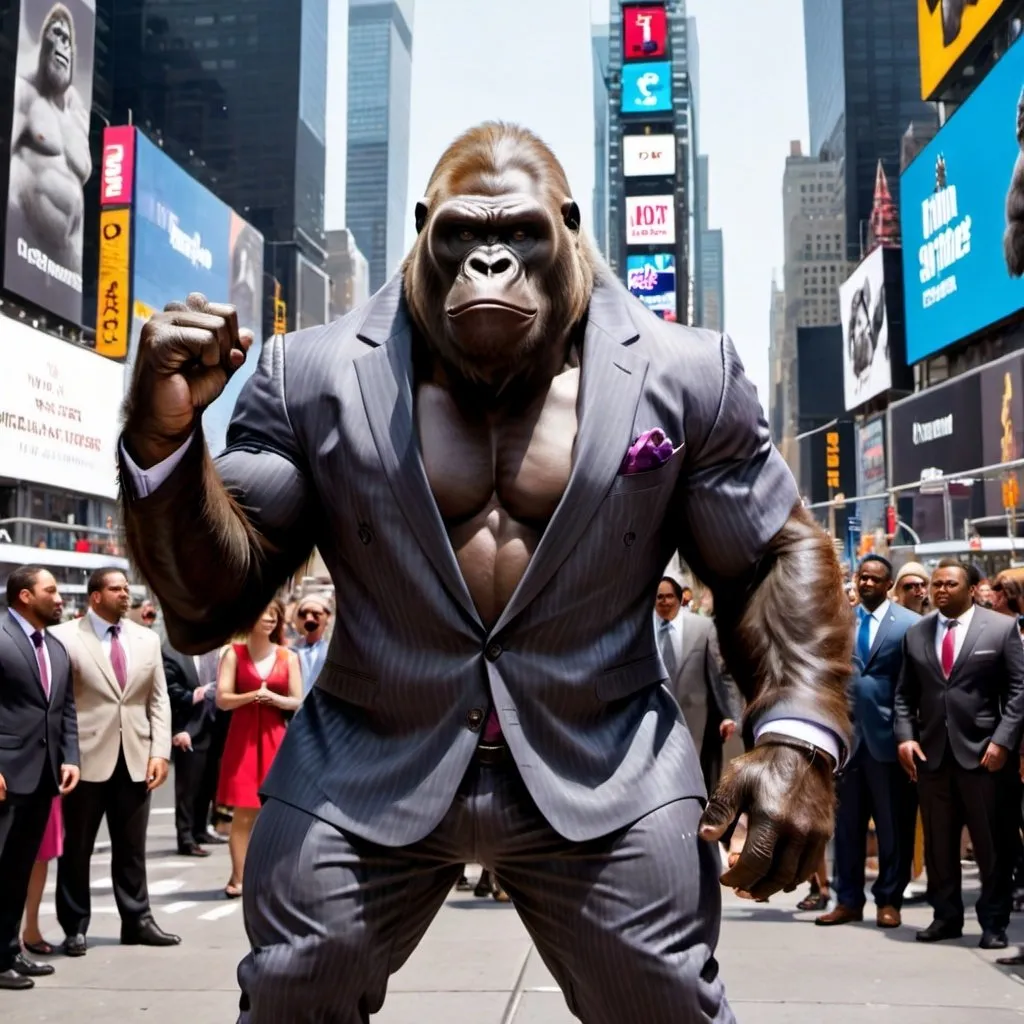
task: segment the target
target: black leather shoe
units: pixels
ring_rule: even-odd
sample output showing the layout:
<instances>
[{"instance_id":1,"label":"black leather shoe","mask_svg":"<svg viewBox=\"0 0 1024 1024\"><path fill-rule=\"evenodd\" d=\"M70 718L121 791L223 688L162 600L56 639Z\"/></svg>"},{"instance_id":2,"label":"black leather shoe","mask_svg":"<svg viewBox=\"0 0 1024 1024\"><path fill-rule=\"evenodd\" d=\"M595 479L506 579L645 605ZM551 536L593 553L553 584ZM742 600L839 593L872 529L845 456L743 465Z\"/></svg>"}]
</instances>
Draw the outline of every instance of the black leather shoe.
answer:
<instances>
[{"instance_id":1,"label":"black leather shoe","mask_svg":"<svg viewBox=\"0 0 1024 1024\"><path fill-rule=\"evenodd\" d=\"M187 846L179 846L177 852L179 856L183 856L201 858L210 857L210 851L204 849L195 843Z\"/></svg>"},{"instance_id":2,"label":"black leather shoe","mask_svg":"<svg viewBox=\"0 0 1024 1024\"><path fill-rule=\"evenodd\" d=\"M181 940L179 936L171 934L165 932L151 919L144 919L133 926L122 926L120 943L124 945L171 946L180 944Z\"/></svg>"},{"instance_id":3,"label":"black leather shoe","mask_svg":"<svg viewBox=\"0 0 1024 1024\"><path fill-rule=\"evenodd\" d=\"M962 926L957 926L951 923L935 920L925 929L916 933L916 941L928 943L960 938L962 934Z\"/></svg>"},{"instance_id":4,"label":"black leather shoe","mask_svg":"<svg viewBox=\"0 0 1024 1024\"><path fill-rule=\"evenodd\" d=\"M228 838L213 831L209 831L202 835L198 835L194 837L196 843L202 845L223 845L228 843Z\"/></svg>"},{"instance_id":5,"label":"black leather shoe","mask_svg":"<svg viewBox=\"0 0 1024 1024\"><path fill-rule=\"evenodd\" d=\"M77 934L73 935L68 935L65 939L62 946L62 950L65 956L72 957L80 957L86 955L87 949L86 937L82 934Z\"/></svg>"},{"instance_id":6,"label":"black leather shoe","mask_svg":"<svg viewBox=\"0 0 1024 1024\"><path fill-rule=\"evenodd\" d=\"M1006 949L1009 944L1005 930L994 930L984 929L979 944L980 948L988 950Z\"/></svg>"},{"instance_id":7,"label":"black leather shoe","mask_svg":"<svg viewBox=\"0 0 1024 1024\"><path fill-rule=\"evenodd\" d=\"M24 977L42 977L54 974L54 967L51 965L31 960L22 953L17 955L12 962L12 969Z\"/></svg>"},{"instance_id":8,"label":"black leather shoe","mask_svg":"<svg viewBox=\"0 0 1024 1024\"><path fill-rule=\"evenodd\" d=\"M0 972L0 990L23 990L33 988L35 983L32 979L21 974L12 968Z\"/></svg>"}]
</instances>

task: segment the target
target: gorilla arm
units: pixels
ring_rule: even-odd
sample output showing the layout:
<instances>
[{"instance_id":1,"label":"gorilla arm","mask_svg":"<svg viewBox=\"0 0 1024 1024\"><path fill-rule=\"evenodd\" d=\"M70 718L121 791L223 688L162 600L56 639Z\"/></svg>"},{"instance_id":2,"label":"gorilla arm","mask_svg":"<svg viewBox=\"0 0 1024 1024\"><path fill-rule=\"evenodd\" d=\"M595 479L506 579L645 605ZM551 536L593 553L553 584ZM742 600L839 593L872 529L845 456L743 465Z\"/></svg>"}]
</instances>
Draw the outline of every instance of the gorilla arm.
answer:
<instances>
[{"instance_id":1,"label":"gorilla arm","mask_svg":"<svg viewBox=\"0 0 1024 1024\"><path fill-rule=\"evenodd\" d=\"M828 737L840 753L849 745L850 725L846 689L851 663L853 634L850 608L843 595L841 572L830 540L800 506L794 481L780 455L771 444L757 397L728 338L721 345L720 405L706 410L714 426L693 452L689 471L682 483L683 539L679 548L697 576L711 585L723 656L748 704L745 718L758 738L756 748L730 764L707 808L700 828L703 839L717 840L739 813L749 814L748 836L738 863L722 877L723 883L762 899L781 889L791 890L814 871L833 828L835 802L832 758L819 746L794 737L793 721L799 721L806 735Z\"/></svg>"},{"instance_id":2,"label":"gorilla arm","mask_svg":"<svg viewBox=\"0 0 1024 1024\"><path fill-rule=\"evenodd\" d=\"M311 489L285 407L283 378L284 338L267 339L257 369L242 389L228 433L228 448L214 460L210 457L201 428L197 428L180 460L163 483L145 497L131 484L136 475L121 456L122 502L127 541L135 562L161 602L171 646L185 654L201 653L215 648L254 623L282 583L308 557L314 545L309 501ZM126 445L134 416L130 398L126 413Z\"/></svg>"}]
</instances>

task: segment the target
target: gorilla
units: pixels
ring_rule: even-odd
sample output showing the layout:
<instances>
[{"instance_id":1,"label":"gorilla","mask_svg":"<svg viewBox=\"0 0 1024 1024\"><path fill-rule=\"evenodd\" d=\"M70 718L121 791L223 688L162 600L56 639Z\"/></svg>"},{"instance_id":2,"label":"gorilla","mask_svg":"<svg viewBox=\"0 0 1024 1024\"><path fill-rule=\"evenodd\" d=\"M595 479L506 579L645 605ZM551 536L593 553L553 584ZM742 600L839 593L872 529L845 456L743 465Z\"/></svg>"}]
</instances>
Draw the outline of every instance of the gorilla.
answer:
<instances>
[{"instance_id":1,"label":"gorilla","mask_svg":"<svg viewBox=\"0 0 1024 1024\"><path fill-rule=\"evenodd\" d=\"M929 12L933 14L941 2L941 12L943 32L943 45L947 47L956 40L961 31L964 12L967 6L976 6L978 0L926 0Z\"/></svg>"},{"instance_id":2,"label":"gorilla","mask_svg":"<svg viewBox=\"0 0 1024 1024\"><path fill-rule=\"evenodd\" d=\"M1010 277L1020 277L1024 272L1024 91L1023 89L1017 107L1015 132L1018 145L1020 149L1015 162L1006 199L1006 215L1007 225L1004 235L1004 257Z\"/></svg>"},{"instance_id":3,"label":"gorilla","mask_svg":"<svg viewBox=\"0 0 1024 1024\"><path fill-rule=\"evenodd\" d=\"M851 301L848 324L848 354L855 378L859 379L870 370L885 321L885 289L883 284L873 305L870 281L865 279L863 285L855 291Z\"/></svg>"},{"instance_id":4,"label":"gorilla","mask_svg":"<svg viewBox=\"0 0 1024 1024\"><path fill-rule=\"evenodd\" d=\"M360 1024L383 1006L388 976L408 958L469 860L487 867L523 917L575 1016L592 1024L734 1021L713 956L720 908L716 843L743 812L750 821L744 848L720 882L756 900L793 889L817 868L833 824L835 770L850 747L846 698L854 630L833 545L805 511L730 339L660 320L616 282L589 242L563 168L540 138L520 127L488 122L465 133L444 152L415 211L416 242L398 274L363 307L332 324L269 340L238 401L225 452L212 461L203 438L201 414L244 360L251 340L232 308L192 294L146 322L126 403L120 458L127 537L135 560L159 598L171 644L187 654L214 648L248 625L316 546L333 577L339 614L324 667L292 723L261 789L265 802L249 846L244 893L251 952L239 967L241 1021ZM732 763L705 809L702 775L685 721L668 689L651 613L652 596L675 550L713 590L723 652L746 699L752 750Z\"/></svg>"}]
</instances>

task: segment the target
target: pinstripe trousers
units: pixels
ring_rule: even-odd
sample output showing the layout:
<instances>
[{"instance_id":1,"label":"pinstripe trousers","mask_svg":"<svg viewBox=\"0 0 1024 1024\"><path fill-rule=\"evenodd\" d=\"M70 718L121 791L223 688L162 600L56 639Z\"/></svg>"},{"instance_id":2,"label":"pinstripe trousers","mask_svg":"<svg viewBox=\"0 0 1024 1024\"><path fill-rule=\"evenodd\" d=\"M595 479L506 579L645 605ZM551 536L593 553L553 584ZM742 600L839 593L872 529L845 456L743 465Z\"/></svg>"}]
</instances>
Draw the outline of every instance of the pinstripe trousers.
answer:
<instances>
[{"instance_id":1,"label":"pinstripe trousers","mask_svg":"<svg viewBox=\"0 0 1024 1024\"><path fill-rule=\"evenodd\" d=\"M572 1014L587 1024L699 1024L735 1024L714 959L721 909L718 850L696 837L701 805L695 798L668 804L616 834L577 844L557 835L542 818L511 762L501 766L471 766L446 817L431 835L410 847L388 848L359 839L291 805L270 799L257 820L248 853L243 890L246 927L252 949L239 966L241 1024L364 1024L383 1006L389 976L409 958L458 878L464 861L476 861L489 867L510 896L539 953L560 986Z\"/></svg>"}]
</instances>

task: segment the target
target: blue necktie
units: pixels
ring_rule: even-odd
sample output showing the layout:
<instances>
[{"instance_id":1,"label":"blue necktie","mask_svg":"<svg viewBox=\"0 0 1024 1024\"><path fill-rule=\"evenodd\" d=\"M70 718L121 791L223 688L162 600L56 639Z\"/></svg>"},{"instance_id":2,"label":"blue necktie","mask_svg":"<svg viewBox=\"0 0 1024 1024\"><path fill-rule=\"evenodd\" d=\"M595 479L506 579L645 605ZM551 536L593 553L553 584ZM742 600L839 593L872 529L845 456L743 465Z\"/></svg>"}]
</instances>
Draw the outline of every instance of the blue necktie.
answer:
<instances>
[{"instance_id":1,"label":"blue necktie","mask_svg":"<svg viewBox=\"0 0 1024 1024\"><path fill-rule=\"evenodd\" d=\"M871 644L870 641L870 629L872 618L862 607L859 611L861 620L857 638L857 650L862 666L866 665L869 657Z\"/></svg>"}]
</instances>

